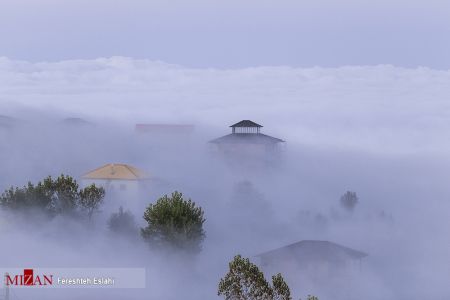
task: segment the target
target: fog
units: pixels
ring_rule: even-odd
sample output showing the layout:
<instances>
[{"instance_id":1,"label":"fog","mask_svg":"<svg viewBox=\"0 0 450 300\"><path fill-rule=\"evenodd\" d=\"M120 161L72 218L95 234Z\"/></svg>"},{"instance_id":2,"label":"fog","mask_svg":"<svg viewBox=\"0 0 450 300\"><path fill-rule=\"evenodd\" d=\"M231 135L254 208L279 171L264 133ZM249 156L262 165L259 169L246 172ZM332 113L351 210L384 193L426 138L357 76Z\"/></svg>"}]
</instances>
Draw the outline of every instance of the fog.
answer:
<instances>
[{"instance_id":1,"label":"fog","mask_svg":"<svg viewBox=\"0 0 450 300\"><path fill-rule=\"evenodd\" d=\"M4 58L0 60L0 118L1 157L0 187L2 191L12 185L20 187L29 181L36 182L48 175L70 174L80 181L84 173L107 163L127 163L148 172L152 180L137 200L140 205L132 211L139 226L144 226L143 209L161 196L178 190L204 208L206 238L201 252L193 259L168 251L156 252L138 237L130 239L113 236L107 228L107 218L117 209L108 193L100 212L88 223L59 216L49 221L33 220L1 210L0 235L3 239L0 254L1 267L143 267L147 272L145 289L14 289L13 299L217 299L217 285L228 269L228 263L237 253L255 260L258 254L302 240L327 240L368 253L357 276L349 274L319 282L285 274L296 300L312 293L321 299L444 299L450 295L449 283L450 243L447 232L450 189L447 180L450 163L447 155L450 145L446 134L450 128L448 117L449 72L423 68L407 69L390 66L298 69L285 67L268 67L224 70L210 69L194 69L152 61L115 57L93 60L64 61L57 63L32 63ZM263 133L286 140L280 157L268 163L249 161L236 163L225 159L213 151L208 141L229 133L229 126L243 119L250 119L263 125ZM191 134L154 136L136 132L134 126L138 123L194 124L195 128ZM347 190L356 191L360 202L352 213L343 210L338 200ZM87 123L73 124L63 121L72 117L81 118Z\"/></svg>"}]
</instances>

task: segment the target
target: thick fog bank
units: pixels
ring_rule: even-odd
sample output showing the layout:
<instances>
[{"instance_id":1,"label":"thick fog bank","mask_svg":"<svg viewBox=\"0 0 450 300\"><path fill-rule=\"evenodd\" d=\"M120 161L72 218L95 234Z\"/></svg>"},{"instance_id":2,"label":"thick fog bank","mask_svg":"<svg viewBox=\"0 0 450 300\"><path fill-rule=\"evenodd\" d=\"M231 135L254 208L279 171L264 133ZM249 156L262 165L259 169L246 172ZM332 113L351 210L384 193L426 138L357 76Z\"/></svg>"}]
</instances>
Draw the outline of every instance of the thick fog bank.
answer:
<instances>
[{"instance_id":1,"label":"thick fog bank","mask_svg":"<svg viewBox=\"0 0 450 300\"><path fill-rule=\"evenodd\" d=\"M357 274L346 273L339 277L318 281L285 274L296 298L315 293L321 299L403 299L444 298L450 295L448 284L450 243L447 235L450 191L447 183L450 161L446 151L449 145L445 134L449 126L445 98L449 93L446 83L450 73L425 69L400 69L388 66L323 69L262 68L224 71L187 69L177 66L120 58L98 60L33 64L2 59L0 63L0 104L3 116L0 125L1 190L38 181L49 175L70 174L82 183L82 174L109 163L127 163L147 172L151 179L141 193L127 199L138 226L144 226L143 209L161 196L178 190L204 208L206 237L202 251L193 259L171 251L155 252L137 235L130 239L113 235L107 227L108 217L118 210L112 194L107 194L100 212L89 222L59 216L49 220L1 211L0 232L2 243L0 263L2 267L144 267L147 273L147 288L127 290L84 289L32 290L18 289L14 291L19 298L44 299L104 299L216 299L217 283L227 270L229 261L238 253L256 262L258 254L303 240L327 240L367 253ZM242 119L251 119L264 125L262 132L287 140L279 158L269 163L233 163L214 152L208 141L229 133L228 126ZM154 135L136 132L136 123L195 124L193 133ZM352 211L345 209L338 200L347 191L355 191L360 201Z\"/></svg>"}]
</instances>

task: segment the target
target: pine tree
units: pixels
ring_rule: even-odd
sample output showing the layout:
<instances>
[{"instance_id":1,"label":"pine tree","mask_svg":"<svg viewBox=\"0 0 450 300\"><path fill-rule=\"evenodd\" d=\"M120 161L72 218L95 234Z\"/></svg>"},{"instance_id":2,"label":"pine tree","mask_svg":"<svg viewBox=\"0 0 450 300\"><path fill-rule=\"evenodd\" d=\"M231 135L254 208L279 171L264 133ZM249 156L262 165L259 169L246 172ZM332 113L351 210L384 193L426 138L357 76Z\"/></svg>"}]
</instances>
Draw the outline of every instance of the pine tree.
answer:
<instances>
[{"instance_id":1,"label":"pine tree","mask_svg":"<svg viewBox=\"0 0 450 300\"><path fill-rule=\"evenodd\" d=\"M272 286L267 282L263 274L255 264L251 263L248 258L243 258L238 254L229 264L229 272L219 281L218 295L223 296L227 300L291 300L290 289L281 274L278 274L272 277Z\"/></svg>"},{"instance_id":2,"label":"pine tree","mask_svg":"<svg viewBox=\"0 0 450 300\"><path fill-rule=\"evenodd\" d=\"M148 224L146 227L141 229L141 235L154 247L169 247L179 250L185 250L189 252L199 252L201 249L201 244L205 236L203 228L204 218L204 213L201 207L197 207L195 203L191 199L185 200L182 194L176 191L169 197L166 195L158 199L156 203L148 206L144 214L144 218Z\"/></svg>"}]
</instances>

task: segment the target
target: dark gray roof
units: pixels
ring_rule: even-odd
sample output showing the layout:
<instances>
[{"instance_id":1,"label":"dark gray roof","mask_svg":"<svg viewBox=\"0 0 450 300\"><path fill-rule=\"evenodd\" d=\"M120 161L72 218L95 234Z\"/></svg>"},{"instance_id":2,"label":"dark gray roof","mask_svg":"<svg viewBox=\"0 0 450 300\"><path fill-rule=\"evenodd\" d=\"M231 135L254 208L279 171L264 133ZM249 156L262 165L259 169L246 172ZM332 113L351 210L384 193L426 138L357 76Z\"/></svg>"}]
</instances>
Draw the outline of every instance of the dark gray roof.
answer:
<instances>
[{"instance_id":1,"label":"dark gray roof","mask_svg":"<svg viewBox=\"0 0 450 300\"><path fill-rule=\"evenodd\" d=\"M294 258L300 261L323 261L338 262L350 259L360 259L365 257L368 255L362 252L327 241L305 240L293 244L270 251L257 255L260 258L272 260Z\"/></svg>"},{"instance_id":2,"label":"dark gray roof","mask_svg":"<svg viewBox=\"0 0 450 300\"><path fill-rule=\"evenodd\" d=\"M230 126L231 127L259 127L259 128L263 127L263 126L256 123L250 120L243 120Z\"/></svg>"},{"instance_id":3,"label":"dark gray roof","mask_svg":"<svg viewBox=\"0 0 450 300\"><path fill-rule=\"evenodd\" d=\"M78 117L70 117L62 120L62 122L64 125L73 126L90 126L95 124Z\"/></svg>"},{"instance_id":4,"label":"dark gray roof","mask_svg":"<svg viewBox=\"0 0 450 300\"><path fill-rule=\"evenodd\" d=\"M259 133L232 133L216 139L210 141L210 143L223 144L231 144L235 143L240 144L273 144L277 143L284 142L283 140L263 134Z\"/></svg>"}]
</instances>

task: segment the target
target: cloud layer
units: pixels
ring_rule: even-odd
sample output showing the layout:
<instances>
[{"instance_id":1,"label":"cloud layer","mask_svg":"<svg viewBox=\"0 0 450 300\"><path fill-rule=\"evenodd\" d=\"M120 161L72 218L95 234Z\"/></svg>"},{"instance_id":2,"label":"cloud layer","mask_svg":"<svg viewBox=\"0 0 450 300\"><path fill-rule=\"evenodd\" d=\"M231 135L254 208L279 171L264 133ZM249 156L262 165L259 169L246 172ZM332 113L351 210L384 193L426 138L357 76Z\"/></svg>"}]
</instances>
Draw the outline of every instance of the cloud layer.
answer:
<instances>
[{"instance_id":1,"label":"cloud layer","mask_svg":"<svg viewBox=\"0 0 450 300\"><path fill-rule=\"evenodd\" d=\"M447 137L450 127L450 103L447 98L450 93L450 71L440 71L426 68L408 69L386 65L374 66L352 66L336 68L317 68L265 67L221 70L215 69L195 69L159 62L121 57L112 57L93 60L76 60L53 63L33 63L0 58L0 107L5 115L21 118L20 108L35 109L45 112L62 111L68 116L82 116L128 122L130 126L140 122L195 123L220 133L228 132L227 126L241 119L252 119L264 125L264 132L286 139L290 143L356 148L377 152L415 153L421 151L446 152L450 147L450 142Z\"/></svg>"}]
</instances>

